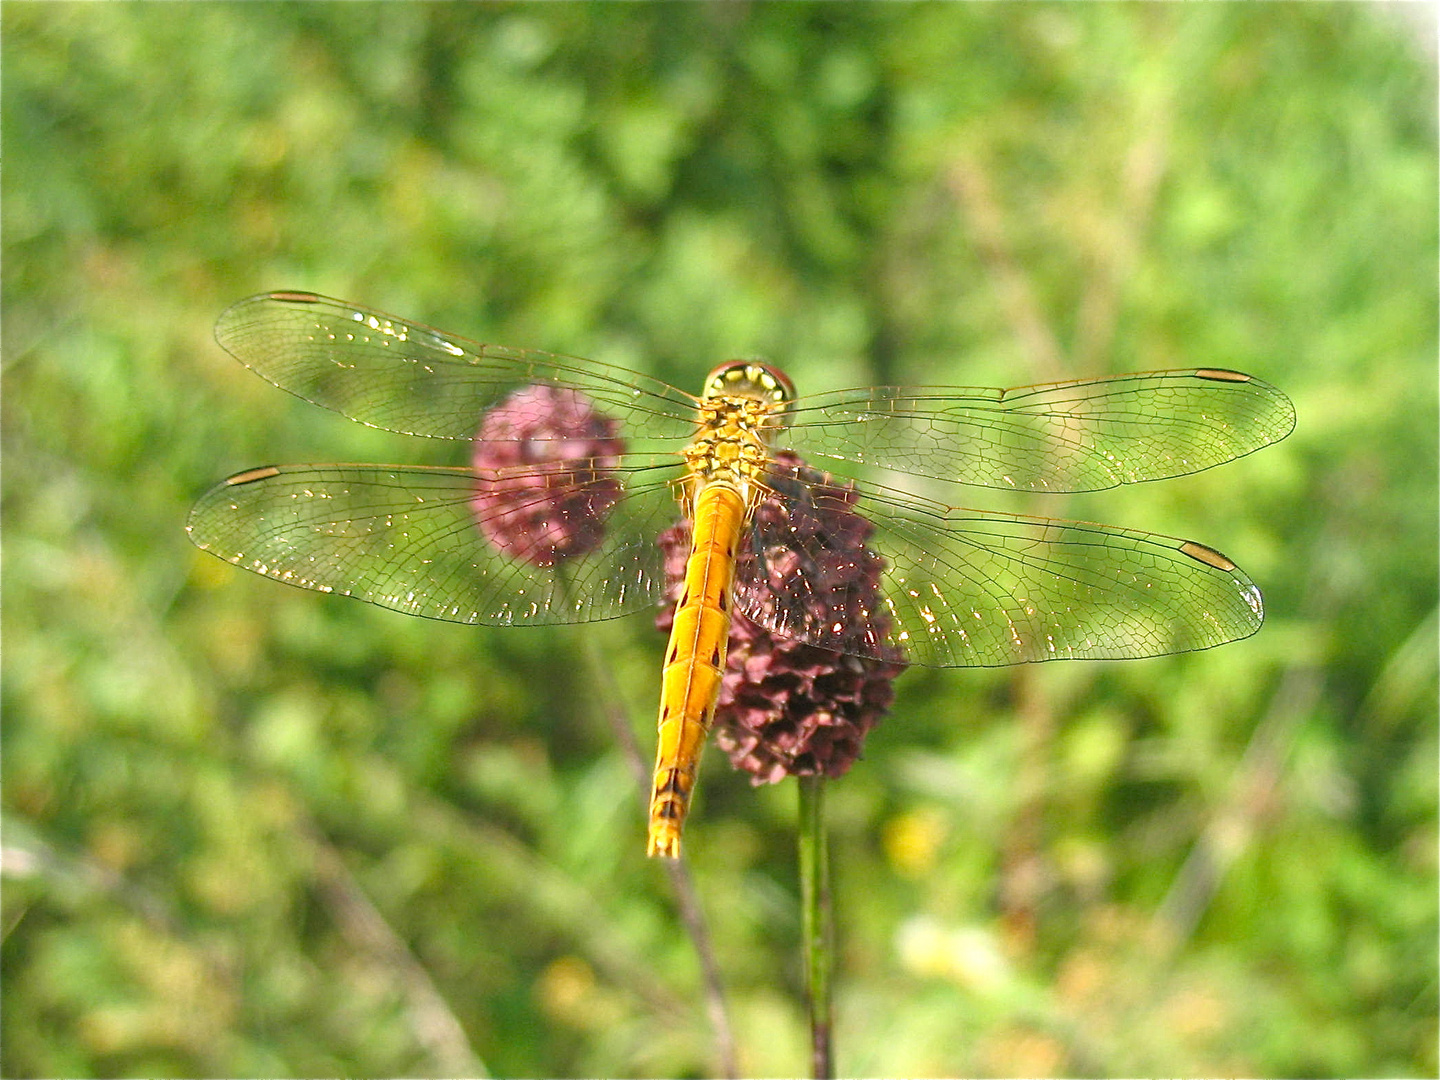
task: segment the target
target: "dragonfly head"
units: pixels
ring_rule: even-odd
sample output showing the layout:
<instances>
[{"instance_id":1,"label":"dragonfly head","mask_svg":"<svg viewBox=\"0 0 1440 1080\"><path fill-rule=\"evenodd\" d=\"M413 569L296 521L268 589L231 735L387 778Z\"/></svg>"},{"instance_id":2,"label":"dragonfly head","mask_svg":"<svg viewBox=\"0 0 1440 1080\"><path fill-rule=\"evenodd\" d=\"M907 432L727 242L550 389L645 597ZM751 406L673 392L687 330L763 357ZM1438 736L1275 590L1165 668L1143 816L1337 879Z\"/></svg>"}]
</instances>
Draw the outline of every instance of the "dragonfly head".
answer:
<instances>
[{"instance_id":1,"label":"dragonfly head","mask_svg":"<svg viewBox=\"0 0 1440 1080\"><path fill-rule=\"evenodd\" d=\"M750 397L779 409L791 402L796 396L794 385L786 374L778 368L759 360L732 360L719 365L709 374L704 385L703 398L708 401L720 397Z\"/></svg>"}]
</instances>

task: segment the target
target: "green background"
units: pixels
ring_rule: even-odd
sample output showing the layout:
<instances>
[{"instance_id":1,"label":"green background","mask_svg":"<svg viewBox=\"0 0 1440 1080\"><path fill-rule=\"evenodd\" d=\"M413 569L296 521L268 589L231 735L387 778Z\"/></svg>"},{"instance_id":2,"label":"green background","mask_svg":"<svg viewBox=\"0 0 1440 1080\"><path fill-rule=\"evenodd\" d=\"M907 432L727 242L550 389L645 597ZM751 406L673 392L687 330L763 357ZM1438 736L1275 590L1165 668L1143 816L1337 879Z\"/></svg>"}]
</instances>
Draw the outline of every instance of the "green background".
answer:
<instances>
[{"instance_id":1,"label":"green background","mask_svg":"<svg viewBox=\"0 0 1440 1080\"><path fill-rule=\"evenodd\" d=\"M825 5L11 4L3 5L4 632L3 1074L8 1075L710 1074L720 1067L695 959L661 867L644 859L640 797L606 715L624 715L648 754L662 642L647 618L556 631L477 629L428 622L252 577L191 548L182 530L189 502L237 469L281 461L454 461L464 448L366 430L272 389L218 350L209 329L227 303L265 288L315 289L488 340L586 355L653 373L691 390L718 359L760 354L784 365L804 391L880 382L1003 385L1150 368L1221 365L1257 374L1293 396L1300 425L1285 444L1198 476L1028 508L1197 538L1232 555L1265 588L1269 620L1256 638L1207 653L1140 661L907 674L863 761L829 790L839 929L837 1063L844 1073L906 1075L1436 1075L1437 672L1436 81L1424 7L1351 5ZM760 1076L804 1071L792 782L756 791L712 752L687 838L694 881L726 985L741 1070Z\"/></svg>"}]
</instances>

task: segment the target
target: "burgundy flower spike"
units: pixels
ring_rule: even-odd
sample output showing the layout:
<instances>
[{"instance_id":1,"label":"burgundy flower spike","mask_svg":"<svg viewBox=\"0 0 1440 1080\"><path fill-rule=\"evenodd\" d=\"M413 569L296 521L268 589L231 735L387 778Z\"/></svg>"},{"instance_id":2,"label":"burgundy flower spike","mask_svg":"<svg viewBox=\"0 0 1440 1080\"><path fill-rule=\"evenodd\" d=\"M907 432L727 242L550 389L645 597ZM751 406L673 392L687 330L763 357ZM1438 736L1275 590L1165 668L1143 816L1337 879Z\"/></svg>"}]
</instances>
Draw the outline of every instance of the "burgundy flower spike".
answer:
<instances>
[{"instance_id":1,"label":"burgundy flower spike","mask_svg":"<svg viewBox=\"0 0 1440 1080\"><path fill-rule=\"evenodd\" d=\"M772 783L790 775L842 776L860 756L865 737L893 702L893 680L905 667L899 649L872 644L886 639L890 625L880 601L881 558L865 546L874 526L854 509L854 489L806 466L796 454L776 453L776 485L808 493L783 499L771 494L757 508L753 525L755 542L740 558L726 669L716 713L716 742L729 756L734 766L751 774L753 784ZM668 633L689 550L691 523L682 521L661 534L671 601L657 619L657 627ZM834 647L868 652L868 657L823 649L768 629L740 613L745 609L765 612L779 623L832 628Z\"/></svg>"},{"instance_id":2,"label":"burgundy flower spike","mask_svg":"<svg viewBox=\"0 0 1440 1080\"><path fill-rule=\"evenodd\" d=\"M478 479L472 506L478 527L497 550L517 559L548 568L563 559L592 551L603 541L605 516L621 496L621 484L612 473L626 446L617 436L618 422L597 412L585 396L574 390L543 384L522 386L485 414L474 444L472 464Z\"/></svg>"}]
</instances>

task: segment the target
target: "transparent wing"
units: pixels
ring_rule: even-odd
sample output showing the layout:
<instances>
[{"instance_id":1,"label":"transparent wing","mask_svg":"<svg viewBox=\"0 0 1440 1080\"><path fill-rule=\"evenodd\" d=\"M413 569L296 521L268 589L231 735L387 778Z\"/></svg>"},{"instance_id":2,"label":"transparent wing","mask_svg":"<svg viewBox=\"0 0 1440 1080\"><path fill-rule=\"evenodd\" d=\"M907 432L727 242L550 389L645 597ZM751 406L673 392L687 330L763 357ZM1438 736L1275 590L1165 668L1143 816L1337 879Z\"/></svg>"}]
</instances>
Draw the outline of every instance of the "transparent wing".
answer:
<instances>
[{"instance_id":1,"label":"transparent wing","mask_svg":"<svg viewBox=\"0 0 1440 1080\"><path fill-rule=\"evenodd\" d=\"M197 546L251 571L304 588L353 596L390 609L445 621L499 625L585 622L615 617L657 604L664 590L662 557L655 538L678 514L669 481L676 469L673 457L614 470L596 484L622 483L618 498L606 487L602 531L588 534L594 542L581 553L540 564L533 559L510 557L486 535L486 525L512 528L533 508L550 529L593 526L590 510L583 521L557 521L553 492L537 491L532 507L511 499L501 508L476 507L477 475L466 469L344 464L267 467L236 474L204 495L192 510L186 529ZM567 489L571 506L584 502L585 483Z\"/></svg>"},{"instance_id":2,"label":"transparent wing","mask_svg":"<svg viewBox=\"0 0 1440 1080\"><path fill-rule=\"evenodd\" d=\"M594 361L478 343L355 304L306 293L276 292L243 299L221 314L214 329L217 342L243 364L279 388L365 424L405 434L461 439L473 437L483 412L523 385L547 384L577 389L623 426L621 433L632 449L660 450L644 440L662 441L665 448L694 435L696 399L659 380Z\"/></svg>"},{"instance_id":3,"label":"transparent wing","mask_svg":"<svg viewBox=\"0 0 1440 1080\"><path fill-rule=\"evenodd\" d=\"M1219 369L1143 373L1003 390L976 388L868 388L800 397L790 411L792 425L782 442L815 465L828 458L964 484L1038 491L1088 491L1195 472L1236 458L1284 438L1294 428L1294 407L1281 391L1251 376Z\"/></svg>"},{"instance_id":4,"label":"transparent wing","mask_svg":"<svg viewBox=\"0 0 1440 1080\"><path fill-rule=\"evenodd\" d=\"M741 560L737 607L748 617L779 634L837 651L928 666L995 666L1052 659L1139 658L1212 647L1253 634L1263 622L1262 596L1252 580L1221 554L1195 542L1101 525L985 512L945 506L867 485L814 484L801 470L776 468L771 480L780 514L756 513L749 550ZM876 555L870 590L860 562ZM856 550L861 537L870 556Z\"/></svg>"}]
</instances>

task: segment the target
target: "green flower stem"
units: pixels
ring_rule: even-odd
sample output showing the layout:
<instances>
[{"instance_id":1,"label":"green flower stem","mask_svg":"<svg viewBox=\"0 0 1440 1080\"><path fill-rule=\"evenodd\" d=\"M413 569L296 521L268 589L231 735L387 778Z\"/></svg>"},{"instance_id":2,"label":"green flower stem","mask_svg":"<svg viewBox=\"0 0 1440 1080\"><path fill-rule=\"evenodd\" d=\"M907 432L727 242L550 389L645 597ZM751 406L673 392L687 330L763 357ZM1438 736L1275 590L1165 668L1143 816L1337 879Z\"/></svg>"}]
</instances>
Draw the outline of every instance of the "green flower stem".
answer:
<instances>
[{"instance_id":1,"label":"green flower stem","mask_svg":"<svg viewBox=\"0 0 1440 1080\"><path fill-rule=\"evenodd\" d=\"M820 775L799 776L799 859L802 901L802 930L808 1007L812 1041L812 1075L818 1080L826 1080L833 1076L831 971L833 962L833 945L827 840L824 825L824 777Z\"/></svg>"}]
</instances>

